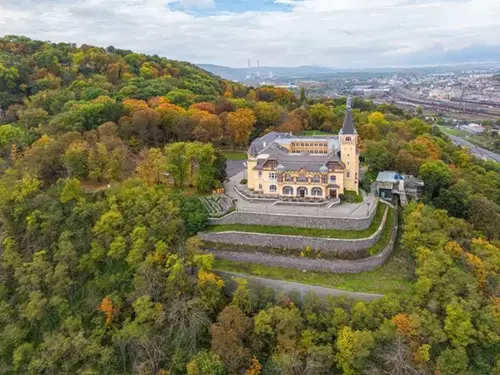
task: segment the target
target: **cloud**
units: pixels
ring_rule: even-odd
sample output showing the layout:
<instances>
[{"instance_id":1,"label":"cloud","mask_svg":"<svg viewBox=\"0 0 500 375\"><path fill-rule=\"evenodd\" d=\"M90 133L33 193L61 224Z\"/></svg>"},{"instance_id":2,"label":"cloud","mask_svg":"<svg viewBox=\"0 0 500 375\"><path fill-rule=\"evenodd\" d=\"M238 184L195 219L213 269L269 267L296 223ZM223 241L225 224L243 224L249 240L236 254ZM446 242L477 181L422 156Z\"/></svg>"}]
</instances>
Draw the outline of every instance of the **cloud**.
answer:
<instances>
[{"instance_id":1,"label":"cloud","mask_svg":"<svg viewBox=\"0 0 500 375\"><path fill-rule=\"evenodd\" d=\"M117 47L147 53L154 53L176 59L233 66L246 66L248 58L270 66L320 65L355 68L394 65L414 65L418 63L436 63L448 60L458 62L462 59L469 61L476 55L479 60L498 59L500 24L500 1L494 0L253 0L249 3L243 0L29 0L0 0L0 33L25 35L36 39L93 44L103 46L113 45ZM286 8L269 8L270 4L280 4ZM228 1L234 6L227 10Z\"/></svg>"},{"instance_id":2,"label":"cloud","mask_svg":"<svg viewBox=\"0 0 500 375\"><path fill-rule=\"evenodd\" d=\"M172 4L177 4L179 7L184 8L195 8L206 9L215 8L215 4L214 0L171 0L166 2Z\"/></svg>"}]
</instances>

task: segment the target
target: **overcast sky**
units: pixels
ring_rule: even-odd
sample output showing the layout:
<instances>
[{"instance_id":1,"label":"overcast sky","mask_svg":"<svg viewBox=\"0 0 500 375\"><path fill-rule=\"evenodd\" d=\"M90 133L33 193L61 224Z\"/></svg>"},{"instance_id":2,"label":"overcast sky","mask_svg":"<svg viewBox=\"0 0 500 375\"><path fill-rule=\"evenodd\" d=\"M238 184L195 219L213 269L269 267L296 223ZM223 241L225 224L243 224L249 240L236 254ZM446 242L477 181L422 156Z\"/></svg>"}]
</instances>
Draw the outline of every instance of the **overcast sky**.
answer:
<instances>
[{"instance_id":1,"label":"overcast sky","mask_svg":"<svg viewBox=\"0 0 500 375\"><path fill-rule=\"evenodd\" d=\"M321 65L340 68L420 65L500 61L500 0L77 0L0 0L0 35L18 34L37 39L91 44L105 47L111 45L121 48L199 63L210 63L236 67L245 67L249 58L267 66Z\"/></svg>"}]
</instances>

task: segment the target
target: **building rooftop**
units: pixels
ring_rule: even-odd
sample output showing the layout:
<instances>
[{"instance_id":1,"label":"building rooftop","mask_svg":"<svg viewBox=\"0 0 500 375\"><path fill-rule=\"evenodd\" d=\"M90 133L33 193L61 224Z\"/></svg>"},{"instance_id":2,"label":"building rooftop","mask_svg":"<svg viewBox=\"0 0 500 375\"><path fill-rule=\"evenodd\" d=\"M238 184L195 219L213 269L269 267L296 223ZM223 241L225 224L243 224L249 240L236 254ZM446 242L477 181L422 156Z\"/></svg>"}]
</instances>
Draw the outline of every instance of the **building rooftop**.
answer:
<instances>
[{"instance_id":1,"label":"building rooftop","mask_svg":"<svg viewBox=\"0 0 500 375\"><path fill-rule=\"evenodd\" d=\"M302 169L313 172L319 172L324 171L328 163L336 163L335 169L341 168L345 169L345 165L337 154L340 148L339 136L295 136L290 133L271 132L259 138L254 140L248 150L249 157L256 158L257 162L255 168L257 170L262 170L267 162L273 168L279 167L279 171L296 171ZM292 145L293 142L305 142L309 143L322 142L326 142L327 146L327 153L322 153L296 152L297 148ZM341 134L357 134L354 124L351 109L351 102L349 97L346 105L347 110ZM326 151L322 146L319 151L316 147L310 151L320 152Z\"/></svg>"},{"instance_id":2,"label":"building rooftop","mask_svg":"<svg viewBox=\"0 0 500 375\"><path fill-rule=\"evenodd\" d=\"M392 171L383 171L379 173L377 177L376 182L391 183L397 183L400 179L404 179L405 178L397 173L398 172Z\"/></svg>"},{"instance_id":3,"label":"building rooftop","mask_svg":"<svg viewBox=\"0 0 500 375\"><path fill-rule=\"evenodd\" d=\"M280 170L285 171L296 171L302 168L310 172L318 171L329 162L337 162L344 168L344 164L337 155L335 150L325 154L311 154L307 152L301 153L288 153L288 150L277 143L273 143L266 147L257 157L256 170L262 170L267 161L276 161L281 166Z\"/></svg>"},{"instance_id":4,"label":"building rooftop","mask_svg":"<svg viewBox=\"0 0 500 375\"><path fill-rule=\"evenodd\" d=\"M259 154L264 153L273 144L284 146L285 145L289 145L293 142L298 142L302 141L307 142L313 142L315 141L328 143L328 149L335 151L340 149L338 136L320 136L316 137L306 136L295 136L289 133L271 132L263 136L254 140L251 145L248 151L248 154L255 157Z\"/></svg>"}]
</instances>

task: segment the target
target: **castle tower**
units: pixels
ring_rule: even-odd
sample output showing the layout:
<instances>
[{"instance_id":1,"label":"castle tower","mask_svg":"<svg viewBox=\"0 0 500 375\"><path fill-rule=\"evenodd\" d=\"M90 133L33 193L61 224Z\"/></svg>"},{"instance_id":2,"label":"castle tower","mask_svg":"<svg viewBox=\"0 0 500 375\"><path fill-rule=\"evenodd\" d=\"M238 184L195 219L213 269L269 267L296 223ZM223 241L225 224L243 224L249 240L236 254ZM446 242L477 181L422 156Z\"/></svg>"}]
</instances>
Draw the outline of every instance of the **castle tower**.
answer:
<instances>
[{"instance_id":1,"label":"castle tower","mask_svg":"<svg viewBox=\"0 0 500 375\"><path fill-rule=\"evenodd\" d=\"M341 159L346 167L344 177L344 189L347 190L354 191L359 194L359 154L358 145L359 137L354 125L352 114L351 101L350 97L347 97L346 113L342 129L339 134L339 139L341 155Z\"/></svg>"},{"instance_id":2,"label":"castle tower","mask_svg":"<svg viewBox=\"0 0 500 375\"><path fill-rule=\"evenodd\" d=\"M249 189L254 190L257 188L257 183L255 173L253 169L257 164L257 160L258 152L254 142L253 144L253 141L247 153L248 158L247 161L247 185Z\"/></svg>"}]
</instances>

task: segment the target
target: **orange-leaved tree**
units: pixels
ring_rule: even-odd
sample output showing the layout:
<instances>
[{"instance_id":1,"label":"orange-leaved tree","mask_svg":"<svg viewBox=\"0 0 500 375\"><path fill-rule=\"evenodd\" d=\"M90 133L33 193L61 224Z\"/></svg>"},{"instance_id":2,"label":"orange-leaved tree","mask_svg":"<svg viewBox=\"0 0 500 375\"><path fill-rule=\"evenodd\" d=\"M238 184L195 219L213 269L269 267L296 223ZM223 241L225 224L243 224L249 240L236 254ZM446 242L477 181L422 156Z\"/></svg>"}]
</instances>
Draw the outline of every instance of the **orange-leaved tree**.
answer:
<instances>
[{"instance_id":1,"label":"orange-leaved tree","mask_svg":"<svg viewBox=\"0 0 500 375\"><path fill-rule=\"evenodd\" d=\"M251 133L254 128L256 121L255 115L251 109L239 109L234 112L229 113L227 117L228 121L228 129L234 145L243 146L248 145L249 137Z\"/></svg>"},{"instance_id":2,"label":"orange-leaved tree","mask_svg":"<svg viewBox=\"0 0 500 375\"><path fill-rule=\"evenodd\" d=\"M106 317L106 326L108 326L112 323L114 316L118 309L117 308L113 306L113 303L111 299L107 297L104 297L99 306L99 310L105 313Z\"/></svg>"}]
</instances>

